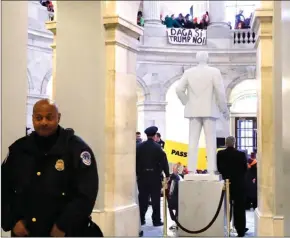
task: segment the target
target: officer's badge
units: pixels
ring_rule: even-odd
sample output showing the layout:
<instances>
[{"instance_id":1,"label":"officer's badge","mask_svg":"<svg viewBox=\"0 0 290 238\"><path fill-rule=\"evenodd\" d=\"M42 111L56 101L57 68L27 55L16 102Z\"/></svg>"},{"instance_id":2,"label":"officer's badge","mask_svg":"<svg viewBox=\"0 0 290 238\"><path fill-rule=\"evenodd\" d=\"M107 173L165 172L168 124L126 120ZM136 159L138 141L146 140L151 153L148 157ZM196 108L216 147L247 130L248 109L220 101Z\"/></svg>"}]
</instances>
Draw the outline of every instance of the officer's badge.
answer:
<instances>
[{"instance_id":1,"label":"officer's badge","mask_svg":"<svg viewBox=\"0 0 290 238\"><path fill-rule=\"evenodd\" d=\"M63 171L65 166L64 165L64 161L60 159L58 161L57 159L55 166L56 170L61 171Z\"/></svg>"},{"instance_id":2,"label":"officer's badge","mask_svg":"<svg viewBox=\"0 0 290 238\"><path fill-rule=\"evenodd\" d=\"M92 165L91 164L91 154L87 151L85 151L81 153L80 157L82 160L83 164L87 165L88 166Z\"/></svg>"}]
</instances>

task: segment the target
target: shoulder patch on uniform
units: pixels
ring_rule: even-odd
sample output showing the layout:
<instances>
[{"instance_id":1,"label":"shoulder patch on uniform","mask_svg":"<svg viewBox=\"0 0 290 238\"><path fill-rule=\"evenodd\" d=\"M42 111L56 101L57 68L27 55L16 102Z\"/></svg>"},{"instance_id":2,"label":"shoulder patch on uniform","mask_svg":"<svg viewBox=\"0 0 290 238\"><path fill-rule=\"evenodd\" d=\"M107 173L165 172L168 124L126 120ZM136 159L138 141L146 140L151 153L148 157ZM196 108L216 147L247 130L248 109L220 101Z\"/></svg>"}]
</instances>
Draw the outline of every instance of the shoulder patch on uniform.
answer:
<instances>
[{"instance_id":1,"label":"shoulder patch on uniform","mask_svg":"<svg viewBox=\"0 0 290 238\"><path fill-rule=\"evenodd\" d=\"M87 151L85 151L81 153L80 157L82 160L83 164L87 165L88 166L92 165L91 164L91 154Z\"/></svg>"}]
</instances>

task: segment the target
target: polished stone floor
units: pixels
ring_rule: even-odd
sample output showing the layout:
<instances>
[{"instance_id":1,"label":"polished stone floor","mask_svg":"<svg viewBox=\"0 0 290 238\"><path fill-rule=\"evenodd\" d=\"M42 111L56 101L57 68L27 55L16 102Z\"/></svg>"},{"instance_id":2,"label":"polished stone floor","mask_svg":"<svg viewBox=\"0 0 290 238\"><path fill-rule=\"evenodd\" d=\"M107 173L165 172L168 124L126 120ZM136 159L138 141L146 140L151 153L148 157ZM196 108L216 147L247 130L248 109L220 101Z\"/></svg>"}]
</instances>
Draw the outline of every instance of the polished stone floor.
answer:
<instances>
[{"instance_id":1,"label":"polished stone floor","mask_svg":"<svg viewBox=\"0 0 290 238\"><path fill-rule=\"evenodd\" d=\"M152 237L163 236L163 226L161 227L153 227L152 222L151 216L152 214L152 207L150 206L147 212L146 217L146 225L142 226L142 229L144 233L144 236L148 237ZM249 230L246 234L247 237L253 237L255 228L254 225L254 212L252 211L247 211L247 228L249 228ZM175 223L170 219L169 212L166 213L168 213L168 217L167 221L168 225L168 228ZM175 232L168 229L168 233L167 231L168 236L172 236L172 237L176 236ZM231 232L231 236L235 236L237 235L234 230ZM161 211L163 215L162 208L162 203L161 205Z\"/></svg>"}]
</instances>

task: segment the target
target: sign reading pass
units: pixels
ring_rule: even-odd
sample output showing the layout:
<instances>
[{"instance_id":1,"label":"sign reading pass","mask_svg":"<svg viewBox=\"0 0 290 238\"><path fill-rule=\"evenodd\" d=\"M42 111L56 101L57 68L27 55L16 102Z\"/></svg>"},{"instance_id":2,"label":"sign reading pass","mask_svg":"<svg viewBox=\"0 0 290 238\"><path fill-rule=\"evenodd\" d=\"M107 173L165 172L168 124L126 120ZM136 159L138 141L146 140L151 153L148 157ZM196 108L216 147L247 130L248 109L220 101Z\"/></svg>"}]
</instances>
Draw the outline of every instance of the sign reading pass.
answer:
<instances>
[{"instance_id":1,"label":"sign reading pass","mask_svg":"<svg viewBox=\"0 0 290 238\"><path fill-rule=\"evenodd\" d=\"M179 162L183 165L187 165L187 163L188 157L187 159L188 151L188 144L186 144L174 141L166 140L165 143L165 151L167 155L168 162L171 163L175 164ZM202 170L208 169L207 168L206 149L207 148L199 148L198 153L198 160L197 169ZM223 149L217 149L217 151L221 150Z\"/></svg>"},{"instance_id":2,"label":"sign reading pass","mask_svg":"<svg viewBox=\"0 0 290 238\"><path fill-rule=\"evenodd\" d=\"M169 42L170 44L187 45L204 45L206 44L207 32L206 30L196 29L191 29L175 28L174 28L167 29L167 30Z\"/></svg>"}]
</instances>

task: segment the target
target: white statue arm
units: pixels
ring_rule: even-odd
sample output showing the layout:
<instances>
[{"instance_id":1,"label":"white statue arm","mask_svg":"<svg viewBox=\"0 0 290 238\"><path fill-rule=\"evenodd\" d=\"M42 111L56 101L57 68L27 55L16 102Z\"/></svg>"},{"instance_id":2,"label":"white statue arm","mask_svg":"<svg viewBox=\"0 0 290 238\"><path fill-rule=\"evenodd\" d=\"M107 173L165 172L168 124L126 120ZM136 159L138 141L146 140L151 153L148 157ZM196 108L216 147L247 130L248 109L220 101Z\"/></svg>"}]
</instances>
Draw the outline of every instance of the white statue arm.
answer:
<instances>
[{"instance_id":1,"label":"white statue arm","mask_svg":"<svg viewBox=\"0 0 290 238\"><path fill-rule=\"evenodd\" d=\"M188 82L186 72L185 72L182 77L179 81L179 82L176 88L176 93L178 97L183 105L186 105L188 101L188 95L186 93L187 88L188 84Z\"/></svg>"},{"instance_id":2,"label":"white statue arm","mask_svg":"<svg viewBox=\"0 0 290 238\"><path fill-rule=\"evenodd\" d=\"M214 83L214 87L216 96L220 110L226 119L228 119L229 115L228 107L227 106L227 102L225 94L225 90L222 77L220 70L217 70L216 74L213 81Z\"/></svg>"}]
</instances>

